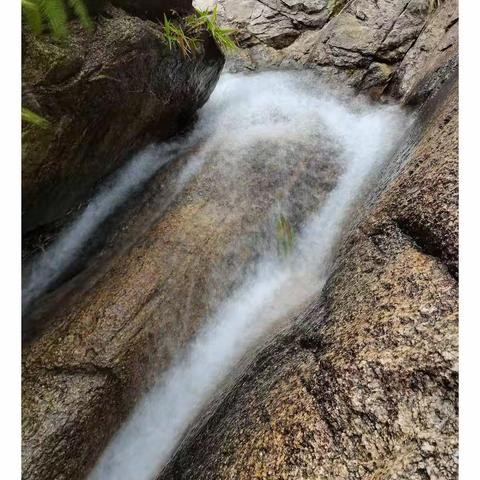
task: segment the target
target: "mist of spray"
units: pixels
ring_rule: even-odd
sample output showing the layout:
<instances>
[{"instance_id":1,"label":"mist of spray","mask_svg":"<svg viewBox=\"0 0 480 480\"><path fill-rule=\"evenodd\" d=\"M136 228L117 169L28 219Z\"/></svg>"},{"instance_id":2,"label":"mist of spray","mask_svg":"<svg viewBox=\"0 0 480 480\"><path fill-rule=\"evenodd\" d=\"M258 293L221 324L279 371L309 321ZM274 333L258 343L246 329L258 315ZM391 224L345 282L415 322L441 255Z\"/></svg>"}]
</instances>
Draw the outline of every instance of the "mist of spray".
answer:
<instances>
[{"instance_id":1,"label":"mist of spray","mask_svg":"<svg viewBox=\"0 0 480 480\"><path fill-rule=\"evenodd\" d=\"M90 475L90 480L149 480L156 477L197 415L228 376L245 353L269 333L282 321L321 290L328 272L332 251L337 243L349 211L361 187L374 168L387 157L406 126L405 116L396 107L380 106L372 107L357 99L341 99L326 93L312 76L284 72L224 76L203 112L213 116L217 125L222 125L206 143L205 149L223 150L229 158L240 158L238 147L242 145L242 152L260 138L277 141L280 149L288 140L316 138L317 129L322 128L342 152L343 172L335 188L321 207L310 217L297 237L293 251L285 259L265 257L235 292L219 307L186 349L160 378L157 384L138 404L130 417L116 435Z\"/></svg>"}]
</instances>

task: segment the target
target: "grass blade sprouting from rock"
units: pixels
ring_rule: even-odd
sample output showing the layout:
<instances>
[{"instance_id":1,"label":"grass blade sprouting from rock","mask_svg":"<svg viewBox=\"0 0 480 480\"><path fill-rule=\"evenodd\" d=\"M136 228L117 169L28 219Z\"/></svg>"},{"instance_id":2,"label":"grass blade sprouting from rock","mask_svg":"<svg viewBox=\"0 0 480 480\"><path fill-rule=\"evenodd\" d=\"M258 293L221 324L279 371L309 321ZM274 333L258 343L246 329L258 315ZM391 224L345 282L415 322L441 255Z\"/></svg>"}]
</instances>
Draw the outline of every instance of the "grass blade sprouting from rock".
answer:
<instances>
[{"instance_id":1,"label":"grass blade sprouting from rock","mask_svg":"<svg viewBox=\"0 0 480 480\"><path fill-rule=\"evenodd\" d=\"M171 51L175 47L179 48L183 56L188 57L198 52L200 39L193 36L188 35L184 29L170 20L164 14L164 20L163 25L164 29L163 33Z\"/></svg>"},{"instance_id":2,"label":"grass blade sprouting from rock","mask_svg":"<svg viewBox=\"0 0 480 480\"><path fill-rule=\"evenodd\" d=\"M46 119L28 109L24 107L22 107L21 115L22 117L22 121L32 124L44 129L48 128L50 124L49 123Z\"/></svg>"},{"instance_id":3,"label":"grass blade sprouting from rock","mask_svg":"<svg viewBox=\"0 0 480 480\"><path fill-rule=\"evenodd\" d=\"M203 10L199 9L195 9L196 14L187 18L187 22L192 28L196 30L203 27L208 31L217 44L222 50L229 51L233 50L238 47L232 37L234 30L227 28L221 28L218 23L217 14L218 5L215 5L211 13L207 9Z\"/></svg>"}]
</instances>

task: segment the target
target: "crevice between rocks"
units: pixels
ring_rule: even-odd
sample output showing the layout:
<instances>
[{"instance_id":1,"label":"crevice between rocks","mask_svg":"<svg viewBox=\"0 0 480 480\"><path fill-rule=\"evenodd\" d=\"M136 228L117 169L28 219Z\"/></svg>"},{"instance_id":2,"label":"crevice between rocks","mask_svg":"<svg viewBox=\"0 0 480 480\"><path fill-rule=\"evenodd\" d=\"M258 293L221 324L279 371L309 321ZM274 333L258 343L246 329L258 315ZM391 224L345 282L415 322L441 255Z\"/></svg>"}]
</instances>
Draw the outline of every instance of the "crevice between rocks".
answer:
<instances>
[{"instance_id":1,"label":"crevice between rocks","mask_svg":"<svg viewBox=\"0 0 480 480\"><path fill-rule=\"evenodd\" d=\"M123 383L112 367L105 367L89 362L84 364L74 365L55 365L47 366L43 365L39 367L37 371L42 372L50 373L54 375L69 375L74 376L78 375L83 376L103 376L111 379L119 388Z\"/></svg>"},{"instance_id":2,"label":"crevice between rocks","mask_svg":"<svg viewBox=\"0 0 480 480\"><path fill-rule=\"evenodd\" d=\"M444 252L442 245L439 245L434 236L427 228L423 228L419 225L413 224L402 218L395 218L393 221L396 228L406 237L410 239L412 244L422 253L434 258L445 267L450 275L458 283L458 270L454 260L449 261L448 257Z\"/></svg>"}]
</instances>

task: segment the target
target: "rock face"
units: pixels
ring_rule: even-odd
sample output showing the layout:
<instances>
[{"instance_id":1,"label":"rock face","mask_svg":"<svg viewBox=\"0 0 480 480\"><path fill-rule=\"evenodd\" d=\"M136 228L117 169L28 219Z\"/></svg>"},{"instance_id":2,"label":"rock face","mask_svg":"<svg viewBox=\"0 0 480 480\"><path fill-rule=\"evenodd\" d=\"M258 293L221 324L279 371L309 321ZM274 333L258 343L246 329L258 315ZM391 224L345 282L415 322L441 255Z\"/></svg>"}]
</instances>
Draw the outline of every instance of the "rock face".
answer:
<instances>
[{"instance_id":1,"label":"rock face","mask_svg":"<svg viewBox=\"0 0 480 480\"><path fill-rule=\"evenodd\" d=\"M447 2L428 16L423 2L354 0L335 15L326 13L325 2L221 1L223 21L242 26L244 48L231 66L292 65L316 66L327 78L423 107L409 137L366 197L363 212L351 225L322 294L294 321L293 326L275 338L258 354L229 392L211 407L159 478L163 479L380 479L457 478L457 292L458 258L457 178L456 1ZM328 159L309 154L298 171L287 161L269 166L267 159L276 156L267 151L266 160L251 168L246 161L241 172L247 191L239 197L232 169L213 161L177 199L166 188L181 170L182 160L158 174L119 220L106 248L121 245L112 255L94 257L82 273L45 299L45 311L39 311L40 333L23 347L23 476L24 480L83 479L151 380L150 371L166 369L174 353L191 339L210 310L209 293L225 298L257 254L250 241L268 220L276 199L268 194L284 187L286 198L301 195L320 205L334 186L338 172ZM139 72L151 80L161 74L154 68L157 50L138 61L128 48L112 72L88 70L90 80L76 90L81 108L85 88L93 103L91 115L113 116L114 123L93 122L99 132L94 141L99 152L127 144L135 147L167 128L155 111L163 91L151 91L152 82L132 91L136 107L119 103L120 93L108 82L137 85ZM100 46L111 35L139 42L140 51L158 34L156 25L113 10L112 17L99 21ZM203 98L212 87L221 65L216 48L193 67L203 81L181 84L184 98ZM85 77L76 74L75 63L52 73L68 91ZM55 118L48 101L51 94L61 106L61 89L38 87L42 101L39 113ZM180 79L193 60L169 57ZM79 31L73 38L86 53L87 40ZM107 42L101 54L111 60L112 44ZM131 37L123 24L139 26ZM81 147L64 145L62 154ZM125 118L134 118L132 125L125 126ZM232 183L215 181L223 175ZM102 57L91 59L99 67ZM50 211L48 222L58 215ZM107 92L100 100L96 92ZM118 127L122 114L124 129Z\"/></svg>"},{"instance_id":2,"label":"rock face","mask_svg":"<svg viewBox=\"0 0 480 480\"><path fill-rule=\"evenodd\" d=\"M134 15L154 20L163 19L163 15L172 11L182 14L193 13L192 0L168 0L164 1L152 0L113 0L113 4Z\"/></svg>"},{"instance_id":3,"label":"rock face","mask_svg":"<svg viewBox=\"0 0 480 480\"><path fill-rule=\"evenodd\" d=\"M210 8L214 2L219 4L219 17L224 25L236 29L241 50L228 61L230 70L251 69L269 66L302 68L306 67L318 69L328 80L345 84L360 90L368 91L377 97L386 91L390 95L402 98L423 74L426 60L432 70L444 64L457 53L456 40L458 33L458 7L457 0L444 1L435 12L429 12L428 0L356 0L336 3L343 8L332 8L334 2L326 0L292 1L268 0L197 0L196 5Z\"/></svg>"},{"instance_id":4,"label":"rock face","mask_svg":"<svg viewBox=\"0 0 480 480\"><path fill-rule=\"evenodd\" d=\"M295 321L293 326L266 346L217 406L212 405L204 424L199 423L160 477L164 480L194 479L305 479L310 478L345 479L457 479L457 403L458 381L457 323L458 197L457 184L458 106L456 72L454 68L444 80L442 87L425 103L409 136L388 167L377 180L375 189L369 194L362 217L356 220L340 250L330 277L321 295Z\"/></svg>"},{"instance_id":5,"label":"rock face","mask_svg":"<svg viewBox=\"0 0 480 480\"><path fill-rule=\"evenodd\" d=\"M23 125L22 186L22 216L24 233L62 218L68 211L77 207L88 198L99 181L120 166L134 152L152 141L165 139L178 131L206 101L215 85L224 62L223 55L210 37L204 37L202 53L187 59L177 50L170 51L163 38L160 24L128 15L122 10L110 7L98 19L95 32L90 35L78 26L72 25L72 33L65 43L55 43L47 36L35 37L25 32L23 46L23 105L46 118L51 124L47 130L30 124ZM180 2L164 2L163 6L171 6Z\"/></svg>"}]
</instances>

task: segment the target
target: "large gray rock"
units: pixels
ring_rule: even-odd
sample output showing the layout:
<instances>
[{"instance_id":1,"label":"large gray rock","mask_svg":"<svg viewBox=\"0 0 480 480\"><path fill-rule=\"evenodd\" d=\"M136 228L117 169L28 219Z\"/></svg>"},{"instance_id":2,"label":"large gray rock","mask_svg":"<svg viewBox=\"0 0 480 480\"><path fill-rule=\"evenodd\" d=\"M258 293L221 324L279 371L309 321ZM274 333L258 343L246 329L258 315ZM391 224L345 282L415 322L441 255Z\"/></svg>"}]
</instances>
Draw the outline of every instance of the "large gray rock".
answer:
<instances>
[{"instance_id":1,"label":"large gray rock","mask_svg":"<svg viewBox=\"0 0 480 480\"><path fill-rule=\"evenodd\" d=\"M240 49L228 58L227 67L232 70L279 67L314 68L323 74L324 78L334 83L339 82L360 90L368 91L374 96L381 96L386 90L389 95L402 98L406 95L416 79L425 77L425 71L445 64L447 59L455 58L458 14L458 0L443 1L435 12L429 11L427 0L355 0L343 3L343 8L331 8L332 3L325 0L298 1L258 0L219 0L219 18L221 23L236 30ZM196 4L205 8L212 7L213 0L197 0Z\"/></svg>"},{"instance_id":2,"label":"large gray rock","mask_svg":"<svg viewBox=\"0 0 480 480\"><path fill-rule=\"evenodd\" d=\"M439 80L444 77L444 68L451 68L453 63L458 62L458 4L456 0L442 2L441 7L426 25L415 42L402 59L388 87L388 92L396 98L411 98L419 95L423 98L432 92ZM427 77L429 82L424 82Z\"/></svg>"},{"instance_id":3,"label":"large gray rock","mask_svg":"<svg viewBox=\"0 0 480 480\"><path fill-rule=\"evenodd\" d=\"M112 3L117 6L134 15L140 16L143 18L148 18L153 20L162 19L164 14L170 14L170 12L174 11L180 14L185 14L193 12L192 0L112 0Z\"/></svg>"},{"instance_id":4,"label":"large gray rock","mask_svg":"<svg viewBox=\"0 0 480 480\"><path fill-rule=\"evenodd\" d=\"M47 35L37 37L25 32L23 46L23 105L46 118L50 123L50 128L45 130L26 123L22 130L22 217L24 233L42 225L62 219L69 210L76 208L90 196L97 183L125 162L134 152L152 141L164 139L176 133L206 101L215 85L224 62L223 56L212 39L205 36L202 50L197 56L185 57L177 50L170 50L162 35L162 29L158 23L130 16L121 10L111 7L105 15L98 18L95 32L90 35L73 22L69 38L64 43L56 43Z\"/></svg>"},{"instance_id":5,"label":"large gray rock","mask_svg":"<svg viewBox=\"0 0 480 480\"><path fill-rule=\"evenodd\" d=\"M229 393L223 395L202 417L197 426L160 477L164 480L289 479L399 479L420 480L426 478L452 480L458 476L458 398L458 287L457 283L458 201L457 181L458 113L457 83L455 71L424 107L415 126L389 167L377 180L377 187L371 192L363 216L355 222L341 249L324 291L296 320L291 328L268 344L257 356Z\"/></svg>"}]
</instances>

